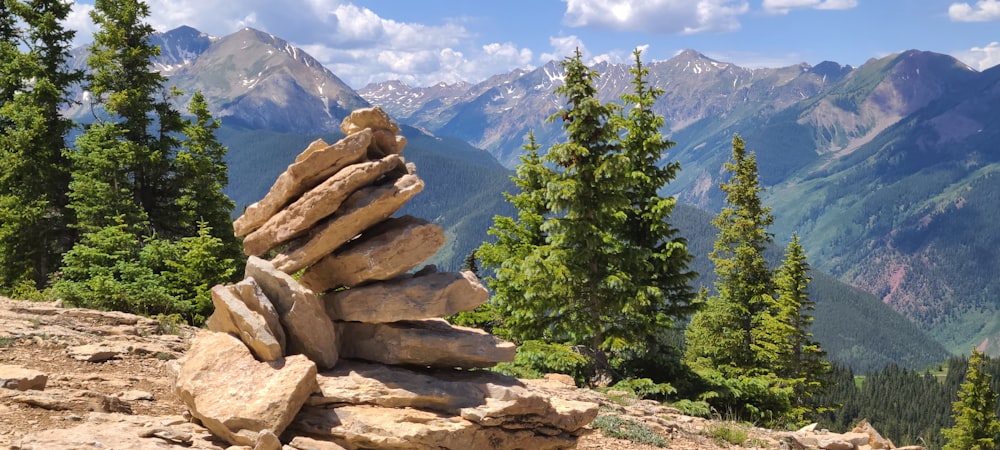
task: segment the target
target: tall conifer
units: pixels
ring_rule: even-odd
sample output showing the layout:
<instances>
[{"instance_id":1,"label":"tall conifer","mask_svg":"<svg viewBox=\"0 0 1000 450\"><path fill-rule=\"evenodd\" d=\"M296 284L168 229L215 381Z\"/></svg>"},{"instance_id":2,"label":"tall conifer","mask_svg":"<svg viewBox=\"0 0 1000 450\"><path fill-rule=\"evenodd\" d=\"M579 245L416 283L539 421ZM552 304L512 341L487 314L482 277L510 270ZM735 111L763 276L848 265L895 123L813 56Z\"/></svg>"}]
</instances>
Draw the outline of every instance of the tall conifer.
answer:
<instances>
[{"instance_id":1,"label":"tall conifer","mask_svg":"<svg viewBox=\"0 0 1000 450\"><path fill-rule=\"evenodd\" d=\"M958 394L958 400L952 405L952 417L955 423L953 427L941 430L948 443L943 446L944 450L977 450L996 449L1000 443L1000 419L996 414L997 393L990 388L990 375L985 371L986 356L974 348L968 363L968 371Z\"/></svg>"},{"instance_id":2,"label":"tall conifer","mask_svg":"<svg viewBox=\"0 0 1000 450\"><path fill-rule=\"evenodd\" d=\"M797 235L793 235L792 241L786 246L785 259L775 274L776 293L779 306L779 319L787 325L788 336L780 367L780 375L793 383L793 396L792 400L793 414L798 420L804 420L806 415L816 410L815 398L821 394L829 384L831 366L824 358L825 354L809 330L813 321L814 302L809 297L808 286L811 279L808 274L809 266L806 256Z\"/></svg>"},{"instance_id":3,"label":"tall conifer","mask_svg":"<svg viewBox=\"0 0 1000 450\"><path fill-rule=\"evenodd\" d=\"M541 158L532 139L515 181L523 192L510 198L519 211L518 219L498 217L491 233L499 237L497 243L484 245L478 253L486 267L494 267L496 275L490 282L496 293L494 300L511 336L520 340L540 339L588 348L600 383L615 379L613 356L642 353L652 337L669 327L689 310L690 296L687 247L666 221L674 203L655 194L675 175L676 165L655 166L671 143L658 134L663 121L649 109L658 93L648 87L641 62L635 70L634 95L623 99L636 107L625 115L617 105L600 102L594 82L598 74L585 65L579 52L562 62L566 82L554 92L566 99L566 105L549 119L561 123L567 141L553 145Z\"/></svg>"},{"instance_id":4,"label":"tall conifer","mask_svg":"<svg viewBox=\"0 0 1000 450\"><path fill-rule=\"evenodd\" d=\"M6 290L25 282L34 288L41 288L58 265L60 257L72 244L74 233L68 228L73 216L67 208L67 194L70 177L68 160L65 156L66 138L74 123L60 114L61 108L70 102L69 89L82 79L82 72L67 68L70 44L75 32L62 27L73 4L58 0L1 0L0 5L0 289Z\"/></svg>"},{"instance_id":5,"label":"tall conifer","mask_svg":"<svg viewBox=\"0 0 1000 450\"><path fill-rule=\"evenodd\" d=\"M762 205L755 154L746 152L744 140L737 136L732 143L732 160L724 166L733 176L720 187L726 195L726 204L713 223L719 230L713 250L709 256L715 265L716 276L715 295L708 296L702 309L694 315L686 330L685 361L712 385L719 395L712 400L718 408L730 410L745 418L772 424L793 419L791 415L792 381L781 376L779 372L790 333L789 325L781 321L772 273L763 253L773 240L766 228L774 222L769 207Z\"/></svg>"}]
</instances>

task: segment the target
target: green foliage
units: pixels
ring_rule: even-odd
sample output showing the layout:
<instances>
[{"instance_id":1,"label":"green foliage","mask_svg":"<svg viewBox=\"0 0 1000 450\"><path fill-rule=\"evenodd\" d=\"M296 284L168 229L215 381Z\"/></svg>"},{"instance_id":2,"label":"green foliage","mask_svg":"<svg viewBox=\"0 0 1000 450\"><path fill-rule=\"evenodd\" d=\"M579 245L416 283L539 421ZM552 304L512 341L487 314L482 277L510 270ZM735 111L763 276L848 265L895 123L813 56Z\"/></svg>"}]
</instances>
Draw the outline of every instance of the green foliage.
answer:
<instances>
[{"instance_id":1,"label":"green foliage","mask_svg":"<svg viewBox=\"0 0 1000 450\"><path fill-rule=\"evenodd\" d=\"M661 436L657 434L649 427L639 422L616 415L600 415L595 418L591 424L592 428L599 429L606 436L614 438L627 440L634 443L654 446L662 448L667 446L668 442Z\"/></svg>"},{"instance_id":2,"label":"green foliage","mask_svg":"<svg viewBox=\"0 0 1000 450\"><path fill-rule=\"evenodd\" d=\"M118 224L85 234L81 242L65 254L62 272L53 285L53 290L70 304L82 307L122 311L145 315L178 314L191 323L201 324L212 311L212 304L209 294L210 287L231 278L235 269L232 261L218 258L222 242L209 234L210 229L203 225L198 235L175 241L153 238L142 239L119 217Z\"/></svg>"},{"instance_id":3,"label":"green foliage","mask_svg":"<svg viewBox=\"0 0 1000 450\"><path fill-rule=\"evenodd\" d=\"M686 330L687 344L685 360L706 383L710 394L703 397L718 410L732 411L739 418L757 421L773 426L786 426L801 423L813 407L812 398L822 391L828 366L822 359L823 354L812 340L808 328L812 321L811 311L812 303L807 293L809 279L804 254L796 238L790 246L784 263L774 277L764 254L773 241L766 228L774 221L769 209L761 203L755 155L746 152L742 139L734 137L732 161L724 165L733 177L720 187L726 194L726 204L713 223L718 229L717 239L709 257L715 265L717 295L702 294L705 307L695 315Z\"/></svg>"},{"instance_id":4,"label":"green foliage","mask_svg":"<svg viewBox=\"0 0 1000 450\"><path fill-rule=\"evenodd\" d=\"M748 434L745 427L735 422L726 421L713 423L706 427L706 434L721 445L741 445L748 440Z\"/></svg>"},{"instance_id":5,"label":"green foliage","mask_svg":"<svg viewBox=\"0 0 1000 450\"><path fill-rule=\"evenodd\" d=\"M526 341L517 347L515 359L512 363L500 363L493 370L503 374L520 378L540 378L548 373L560 373L570 375L579 383L583 381L589 367L590 361L566 345L545 343L540 341Z\"/></svg>"},{"instance_id":6,"label":"green foliage","mask_svg":"<svg viewBox=\"0 0 1000 450\"><path fill-rule=\"evenodd\" d=\"M668 383L657 383L648 378L626 378L616 383L609 388L613 390L628 392L638 399L654 399L662 401L665 397L676 393L677 391L673 386Z\"/></svg>"},{"instance_id":7,"label":"green foliage","mask_svg":"<svg viewBox=\"0 0 1000 450\"><path fill-rule=\"evenodd\" d=\"M778 319L787 326L786 346L781 352L778 366L780 376L791 380L793 387L792 410L790 414L795 422L802 423L807 422L807 418L817 407L813 400L825 390L831 365L824 360L825 354L809 330L813 321L814 302L809 298L808 286L811 280L808 274L809 266L803 249L796 234L793 238L786 249L785 260L775 273L776 292L778 299Z\"/></svg>"},{"instance_id":8,"label":"green foliage","mask_svg":"<svg viewBox=\"0 0 1000 450\"><path fill-rule=\"evenodd\" d=\"M228 149L218 141L215 134L221 124L211 116L202 92L196 92L190 101L189 112L195 117L185 125L183 132L186 137L181 143L181 149L173 160L174 178L178 184L177 189L179 196L177 202L181 217L179 224L184 236L202 235L202 230L208 230L222 245L211 250L216 254L228 258L230 262L241 266L245 257L240 242L232 232L231 217L235 204L223 191L229 180L225 157Z\"/></svg>"},{"instance_id":9,"label":"green foliage","mask_svg":"<svg viewBox=\"0 0 1000 450\"><path fill-rule=\"evenodd\" d=\"M943 429L942 433L947 440L943 450L983 450L996 448L1000 441L1000 418L997 414L997 393L990 387L990 376L984 369L987 357L982 353L974 349L968 363L969 367L958 394L958 400L952 405L952 417L955 423L954 427Z\"/></svg>"},{"instance_id":10,"label":"green foliage","mask_svg":"<svg viewBox=\"0 0 1000 450\"><path fill-rule=\"evenodd\" d=\"M679 410L683 415L706 418L710 418L712 414L710 405L704 401L686 399L682 399L669 404L673 407Z\"/></svg>"},{"instance_id":11,"label":"green foliage","mask_svg":"<svg viewBox=\"0 0 1000 450\"><path fill-rule=\"evenodd\" d=\"M0 75L0 291L6 291L16 284L26 281L33 283L35 288L42 288L74 236L67 224L73 219L66 208L69 177L68 164L63 154L66 135L74 124L60 114L60 109L70 101L69 90L82 79L82 72L68 68L69 48L75 32L62 26L71 10L72 4L56 0L7 1L0 8Z\"/></svg>"},{"instance_id":12,"label":"green foliage","mask_svg":"<svg viewBox=\"0 0 1000 450\"><path fill-rule=\"evenodd\" d=\"M637 52L633 95L623 98L635 106L624 116L619 107L596 99L595 73L583 64L579 53L563 62L567 82L555 90L568 104L549 119L560 120L568 141L554 145L542 156L531 134L514 181L521 192L506 197L518 211L517 218L497 216L490 233L498 239L476 250L485 267L494 270L488 281L507 333L518 341L537 339L586 346L594 359L595 378L607 383L616 377L610 363L622 355L641 353L649 338L669 329L692 309L690 281L694 275L685 268L690 259L684 242L667 221L674 202L657 194L674 176L678 165L656 166L664 151L673 145L657 132L663 120L650 111L658 91L650 89Z\"/></svg>"}]
</instances>

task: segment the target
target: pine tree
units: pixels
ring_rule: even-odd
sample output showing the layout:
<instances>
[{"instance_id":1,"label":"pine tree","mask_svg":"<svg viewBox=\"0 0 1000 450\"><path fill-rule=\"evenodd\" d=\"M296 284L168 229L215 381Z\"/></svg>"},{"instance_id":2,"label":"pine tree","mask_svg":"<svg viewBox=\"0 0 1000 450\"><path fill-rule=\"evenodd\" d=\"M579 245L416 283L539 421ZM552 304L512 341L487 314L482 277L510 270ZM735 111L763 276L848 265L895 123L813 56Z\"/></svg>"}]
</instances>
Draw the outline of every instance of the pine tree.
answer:
<instances>
[{"instance_id":1,"label":"pine tree","mask_svg":"<svg viewBox=\"0 0 1000 450\"><path fill-rule=\"evenodd\" d=\"M82 79L82 72L66 68L70 44L75 32L62 27L73 5L57 0L38 0L24 1L0 0L0 128L0 289L26 284L35 289L42 287L74 239L69 226L72 216L66 207L68 201L69 165L64 153L66 136L74 124L60 114L61 107L70 102L68 90Z\"/></svg>"},{"instance_id":2,"label":"pine tree","mask_svg":"<svg viewBox=\"0 0 1000 450\"><path fill-rule=\"evenodd\" d=\"M499 240L478 250L484 266L495 268L495 276L488 281L495 292L494 299L508 334L518 341L541 340L583 347L594 360L595 381L606 382L617 377L611 364L624 355L643 353L652 336L672 327L673 321L686 313L691 297L686 266L689 260L683 240L675 237L676 231L665 222L674 203L655 194L674 176L675 164L662 170L654 165L671 144L652 128L663 124L649 109L657 94L644 82L647 72L640 66L634 71L636 92L626 100L639 104L638 111L622 116L620 107L599 101L594 83L597 74L584 64L579 52L562 62L566 82L554 91L566 99L566 105L548 120L561 122L567 141L553 145L541 158L532 138L515 180L522 192L510 198L519 211L518 219L498 217L491 232Z\"/></svg>"},{"instance_id":3,"label":"pine tree","mask_svg":"<svg viewBox=\"0 0 1000 450\"><path fill-rule=\"evenodd\" d=\"M953 427L941 430L947 441L943 450L978 450L995 449L1000 443L1000 419L996 414L997 393L990 388L990 375L984 370L988 358L981 352L973 348L965 379L958 394L958 400L952 404L952 417L955 423Z\"/></svg>"},{"instance_id":4,"label":"pine tree","mask_svg":"<svg viewBox=\"0 0 1000 450\"><path fill-rule=\"evenodd\" d=\"M809 265L797 235L793 235L792 240L786 248L784 261L776 272L775 278L776 290L780 312L779 319L788 326L787 348L783 352L779 375L793 381L792 413L798 421L804 420L806 415L817 410L815 399L824 392L829 383L831 371L831 365L824 359L825 353L813 339L809 329L813 321L814 302L809 298L808 285L811 279L808 275Z\"/></svg>"},{"instance_id":5,"label":"pine tree","mask_svg":"<svg viewBox=\"0 0 1000 450\"><path fill-rule=\"evenodd\" d=\"M763 253L773 239L766 229L774 221L769 208L762 205L755 154L746 152L744 141L737 136L733 140L732 162L726 162L725 169L733 175L721 188L726 195L726 204L713 223L719 230L710 259L714 262L717 279L715 286L716 294L703 299L704 307L694 315L686 330L685 361L721 393L714 401L719 409L729 409L746 418L772 423L788 420L791 407L791 380L781 378L777 372L787 346L787 338L791 333L788 325L779 319L780 312L771 271Z\"/></svg>"}]
</instances>

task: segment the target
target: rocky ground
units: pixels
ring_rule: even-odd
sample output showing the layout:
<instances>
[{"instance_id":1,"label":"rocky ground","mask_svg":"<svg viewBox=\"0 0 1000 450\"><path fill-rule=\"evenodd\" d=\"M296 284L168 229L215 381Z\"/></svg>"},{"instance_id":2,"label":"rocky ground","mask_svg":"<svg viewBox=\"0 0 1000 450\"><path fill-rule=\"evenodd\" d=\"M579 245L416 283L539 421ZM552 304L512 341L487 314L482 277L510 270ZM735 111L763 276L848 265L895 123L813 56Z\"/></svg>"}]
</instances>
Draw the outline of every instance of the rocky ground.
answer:
<instances>
[{"instance_id":1,"label":"rocky ground","mask_svg":"<svg viewBox=\"0 0 1000 450\"><path fill-rule=\"evenodd\" d=\"M126 314L66 308L56 304L15 301L0 296L0 449L78 449L82 448L147 449L180 448L224 449L229 446L189 420L186 409L173 392L169 362L182 356L195 329L187 327L165 326L154 320ZM572 400L590 401L601 405L601 414L620 424L629 421L644 425L647 431L638 431L634 440L615 439L596 429L580 439L577 448L631 450L659 448L655 445L633 442L640 439L660 437L672 449L788 448L786 433L680 415L677 410L653 402L615 399L590 390L569 387L553 380L539 380L530 382L553 395ZM731 444L711 435L717 429L737 429L747 436L741 444Z\"/></svg>"}]
</instances>

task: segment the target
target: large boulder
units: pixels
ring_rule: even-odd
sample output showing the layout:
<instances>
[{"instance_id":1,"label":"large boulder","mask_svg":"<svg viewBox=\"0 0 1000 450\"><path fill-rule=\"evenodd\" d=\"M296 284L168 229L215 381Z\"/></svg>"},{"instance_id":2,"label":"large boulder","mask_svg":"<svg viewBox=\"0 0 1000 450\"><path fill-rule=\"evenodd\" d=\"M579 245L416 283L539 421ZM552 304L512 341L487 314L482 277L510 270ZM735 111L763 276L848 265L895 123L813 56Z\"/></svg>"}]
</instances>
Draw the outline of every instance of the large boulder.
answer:
<instances>
[{"instance_id":1,"label":"large boulder","mask_svg":"<svg viewBox=\"0 0 1000 450\"><path fill-rule=\"evenodd\" d=\"M514 361L515 346L479 329L453 326L441 319L384 323L338 322L346 339L342 340L341 353L343 357L397 365L412 365L443 368L478 368L491 367L500 362Z\"/></svg>"},{"instance_id":2,"label":"large boulder","mask_svg":"<svg viewBox=\"0 0 1000 450\"><path fill-rule=\"evenodd\" d=\"M359 189L372 183L380 177L394 170L405 171L403 159L396 155L391 155L378 160L362 162L345 167L314 188L307 192L287 207L274 215L260 228L246 236L243 243L245 254L259 256L282 243L304 234L316 223L335 212L347 197Z\"/></svg>"},{"instance_id":3,"label":"large boulder","mask_svg":"<svg viewBox=\"0 0 1000 450\"><path fill-rule=\"evenodd\" d=\"M315 263L370 227L388 218L409 200L423 189L424 183L415 175L407 174L390 183L365 187L349 196L334 215L319 224L305 237L292 243L272 260L275 267L287 273L294 273Z\"/></svg>"},{"instance_id":4,"label":"large boulder","mask_svg":"<svg viewBox=\"0 0 1000 450\"><path fill-rule=\"evenodd\" d=\"M387 280L407 272L435 254L445 243L445 235L440 226L412 216L404 216L399 218L391 218L363 232L359 238L353 240L334 253L323 258L305 271L300 281L304 285L318 293L341 287L353 287L372 281Z\"/></svg>"},{"instance_id":5,"label":"large boulder","mask_svg":"<svg viewBox=\"0 0 1000 450\"><path fill-rule=\"evenodd\" d=\"M368 147L372 139L372 132L363 130L327 147L304 152L305 156L291 164L277 179L263 199L249 206L234 223L235 236L245 236L262 225L288 203L348 165L361 161L366 156Z\"/></svg>"},{"instance_id":6,"label":"large boulder","mask_svg":"<svg viewBox=\"0 0 1000 450\"><path fill-rule=\"evenodd\" d=\"M416 276L406 276L396 279L330 293L323 296L328 315L334 320L377 323L382 323L443 317L474 309L488 300L488 292L472 272L467 271L459 273L439 272Z\"/></svg>"},{"instance_id":7,"label":"large boulder","mask_svg":"<svg viewBox=\"0 0 1000 450\"><path fill-rule=\"evenodd\" d=\"M337 329L327 315L323 304L312 291L304 287L289 275L279 270L266 260L250 256L246 266L246 275L255 279L267 297L272 300L279 314L281 323L284 327L288 342L288 354L300 353L305 355L323 369L332 368L339 358Z\"/></svg>"},{"instance_id":8,"label":"large boulder","mask_svg":"<svg viewBox=\"0 0 1000 450\"><path fill-rule=\"evenodd\" d=\"M256 446L261 431L266 430L278 435L287 427L310 395L318 390L316 365L303 356L297 355L270 363L256 361L245 345L234 337L224 333L204 332L196 336L190 349L178 362L177 376L174 383L175 392L194 417L198 419L215 435L234 445Z\"/></svg>"}]
</instances>

